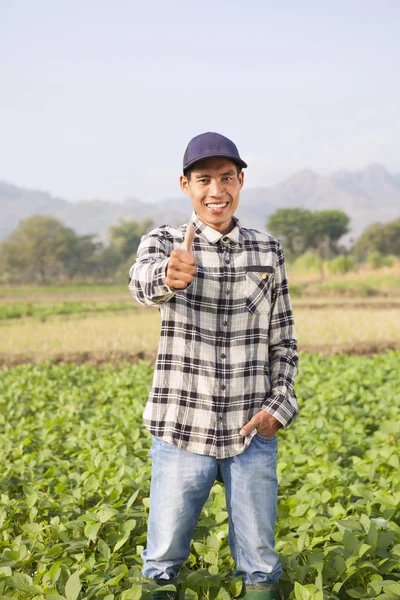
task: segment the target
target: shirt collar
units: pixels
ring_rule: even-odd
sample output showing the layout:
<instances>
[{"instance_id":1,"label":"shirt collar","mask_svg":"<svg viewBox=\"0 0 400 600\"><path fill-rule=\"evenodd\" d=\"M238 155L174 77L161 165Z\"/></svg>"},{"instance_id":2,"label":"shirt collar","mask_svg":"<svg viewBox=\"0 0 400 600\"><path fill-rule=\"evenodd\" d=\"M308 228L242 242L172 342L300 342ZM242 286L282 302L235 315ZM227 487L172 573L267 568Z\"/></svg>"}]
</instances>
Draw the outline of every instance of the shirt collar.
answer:
<instances>
[{"instance_id":1,"label":"shirt collar","mask_svg":"<svg viewBox=\"0 0 400 600\"><path fill-rule=\"evenodd\" d=\"M193 211L191 217L191 221L194 225L197 232L201 233L210 243L217 243L223 238L229 238L229 240L235 244L241 245L241 238L242 236L240 223L237 217L233 216L234 227L230 232L225 234L221 233L210 227L200 220L195 211Z\"/></svg>"}]
</instances>

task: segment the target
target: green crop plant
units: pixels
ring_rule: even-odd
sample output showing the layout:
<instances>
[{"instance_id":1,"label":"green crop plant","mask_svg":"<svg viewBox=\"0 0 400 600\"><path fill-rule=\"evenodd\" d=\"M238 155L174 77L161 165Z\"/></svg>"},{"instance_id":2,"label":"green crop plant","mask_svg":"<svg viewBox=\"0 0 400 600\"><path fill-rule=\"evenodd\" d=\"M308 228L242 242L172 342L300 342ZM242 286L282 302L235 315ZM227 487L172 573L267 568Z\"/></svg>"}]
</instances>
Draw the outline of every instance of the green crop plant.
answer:
<instances>
[{"instance_id":1,"label":"green crop plant","mask_svg":"<svg viewBox=\"0 0 400 600\"><path fill-rule=\"evenodd\" d=\"M147 361L122 367L60 364L25 365L0 371L0 600L15 598L34 600L123 600L149 598L152 583L141 579L141 553L146 543L146 527L149 504L150 462L148 456L150 436L142 424L142 412L152 379L152 367ZM284 569L282 587L284 598L299 600L348 600L352 598L388 600L400 599L400 352L393 352L369 357L302 355L297 388L301 412L293 424L279 435L279 508L276 538ZM191 554L181 570L179 585L186 598L193 600L228 600L241 594L241 581L233 576L234 567L227 542L227 517L223 485L216 483L204 508L192 543Z\"/></svg>"}]
</instances>

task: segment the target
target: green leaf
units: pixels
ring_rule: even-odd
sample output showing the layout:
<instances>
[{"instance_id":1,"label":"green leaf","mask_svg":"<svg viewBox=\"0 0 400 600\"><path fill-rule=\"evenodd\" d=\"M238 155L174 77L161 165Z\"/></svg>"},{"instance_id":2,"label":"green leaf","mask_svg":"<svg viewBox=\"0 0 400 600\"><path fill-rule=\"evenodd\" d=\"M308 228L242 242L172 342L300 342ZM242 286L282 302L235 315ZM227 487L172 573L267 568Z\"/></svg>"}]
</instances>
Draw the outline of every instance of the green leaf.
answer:
<instances>
[{"instance_id":1,"label":"green leaf","mask_svg":"<svg viewBox=\"0 0 400 600\"><path fill-rule=\"evenodd\" d=\"M36 503L38 498L38 496L36 492L34 492L27 496L26 500L27 506L28 508L32 508Z\"/></svg>"},{"instance_id":2,"label":"green leaf","mask_svg":"<svg viewBox=\"0 0 400 600\"><path fill-rule=\"evenodd\" d=\"M97 523L90 523L85 526L84 531L85 535L89 540L94 541L97 537L98 532L102 524L103 523L99 522Z\"/></svg>"},{"instance_id":3,"label":"green leaf","mask_svg":"<svg viewBox=\"0 0 400 600\"><path fill-rule=\"evenodd\" d=\"M193 542L193 546L198 555L202 556L206 554L208 551L208 546L202 543L198 542Z\"/></svg>"},{"instance_id":4,"label":"green leaf","mask_svg":"<svg viewBox=\"0 0 400 600\"><path fill-rule=\"evenodd\" d=\"M358 587L357 587L350 589L346 590L346 594L353 598L365 598L366 594L367 594L364 588Z\"/></svg>"},{"instance_id":5,"label":"green leaf","mask_svg":"<svg viewBox=\"0 0 400 600\"><path fill-rule=\"evenodd\" d=\"M204 556L204 561L209 564L216 565L218 562L218 554L210 550Z\"/></svg>"},{"instance_id":6,"label":"green leaf","mask_svg":"<svg viewBox=\"0 0 400 600\"><path fill-rule=\"evenodd\" d=\"M350 554L357 555L359 550L360 544L356 536L351 531L347 530L344 533L343 539L343 543L344 547Z\"/></svg>"},{"instance_id":7,"label":"green leaf","mask_svg":"<svg viewBox=\"0 0 400 600\"><path fill-rule=\"evenodd\" d=\"M97 544L97 549L98 549L100 553L107 562L109 562L111 553L109 546L102 539L98 539Z\"/></svg>"},{"instance_id":8,"label":"green leaf","mask_svg":"<svg viewBox=\"0 0 400 600\"><path fill-rule=\"evenodd\" d=\"M214 534L212 534L207 537L207 546L212 550L215 552L218 552L219 548L219 541L218 537Z\"/></svg>"},{"instance_id":9,"label":"green leaf","mask_svg":"<svg viewBox=\"0 0 400 600\"><path fill-rule=\"evenodd\" d=\"M23 592L35 594L39 594L42 592L42 588L38 585L34 585L31 577L23 573L18 572L13 574L8 581L8 585L14 588Z\"/></svg>"},{"instance_id":10,"label":"green leaf","mask_svg":"<svg viewBox=\"0 0 400 600\"><path fill-rule=\"evenodd\" d=\"M114 547L113 552L114 553L120 549L128 540L131 534L127 533L125 535L120 538L117 542Z\"/></svg>"},{"instance_id":11,"label":"green leaf","mask_svg":"<svg viewBox=\"0 0 400 600\"><path fill-rule=\"evenodd\" d=\"M295 592L295 596L296 600L309 600L310 598L310 593L307 588L296 581L295 584L294 590Z\"/></svg>"},{"instance_id":12,"label":"green leaf","mask_svg":"<svg viewBox=\"0 0 400 600\"><path fill-rule=\"evenodd\" d=\"M118 513L119 512L115 509L110 507L102 507L97 513L96 515L100 523L105 523Z\"/></svg>"},{"instance_id":13,"label":"green leaf","mask_svg":"<svg viewBox=\"0 0 400 600\"><path fill-rule=\"evenodd\" d=\"M41 532L43 528L42 527L40 524L36 523L27 523L22 526L22 530L28 533L30 533L37 534Z\"/></svg>"},{"instance_id":14,"label":"green leaf","mask_svg":"<svg viewBox=\"0 0 400 600\"><path fill-rule=\"evenodd\" d=\"M216 594L215 600L231 600L231 597L227 591L227 590L222 587L221 587L217 595Z\"/></svg>"},{"instance_id":15,"label":"green leaf","mask_svg":"<svg viewBox=\"0 0 400 600\"><path fill-rule=\"evenodd\" d=\"M139 493L139 489L138 489L131 495L127 503L127 510L129 510L137 498Z\"/></svg>"},{"instance_id":16,"label":"green leaf","mask_svg":"<svg viewBox=\"0 0 400 600\"><path fill-rule=\"evenodd\" d=\"M65 592L66 600L77 600L81 589L81 585L79 573L77 569L69 578L65 586Z\"/></svg>"},{"instance_id":17,"label":"green leaf","mask_svg":"<svg viewBox=\"0 0 400 600\"><path fill-rule=\"evenodd\" d=\"M234 580L230 583L229 589L231 596L234 598L239 596L242 590L243 586L243 580L241 576L234 578Z\"/></svg>"},{"instance_id":18,"label":"green leaf","mask_svg":"<svg viewBox=\"0 0 400 600\"><path fill-rule=\"evenodd\" d=\"M122 592L121 596L121 600L139 600L142 596L142 586L137 584L132 586L129 590Z\"/></svg>"},{"instance_id":19,"label":"green leaf","mask_svg":"<svg viewBox=\"0 0 400 600\"><path fill-rule=\"evenodd\" d=\"M387 593L388 593L396 595L398 597L400 597L400 583L391 583L387 585L386 584L384 589L386 594Z\"/></svg>"}]
</instances>

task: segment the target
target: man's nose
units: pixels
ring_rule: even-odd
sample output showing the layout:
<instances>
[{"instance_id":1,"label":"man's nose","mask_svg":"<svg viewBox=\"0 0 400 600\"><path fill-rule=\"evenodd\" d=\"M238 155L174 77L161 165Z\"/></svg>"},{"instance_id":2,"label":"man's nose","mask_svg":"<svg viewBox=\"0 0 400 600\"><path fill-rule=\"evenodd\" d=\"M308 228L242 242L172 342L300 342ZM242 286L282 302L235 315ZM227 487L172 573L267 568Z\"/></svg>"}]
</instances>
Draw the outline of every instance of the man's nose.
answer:
<instances>
[{"instance_id":1,"label":"man's nose","mask_svg":"<svg viewBox=\"0 0 400 600\"><path fill-rule=\"evenodd\" d=\"M219 198L220 197L224 194L224 187L222 183L215 180L211 180L209 190L209 195L213 197Z\"/></svg>"}]
</instances>

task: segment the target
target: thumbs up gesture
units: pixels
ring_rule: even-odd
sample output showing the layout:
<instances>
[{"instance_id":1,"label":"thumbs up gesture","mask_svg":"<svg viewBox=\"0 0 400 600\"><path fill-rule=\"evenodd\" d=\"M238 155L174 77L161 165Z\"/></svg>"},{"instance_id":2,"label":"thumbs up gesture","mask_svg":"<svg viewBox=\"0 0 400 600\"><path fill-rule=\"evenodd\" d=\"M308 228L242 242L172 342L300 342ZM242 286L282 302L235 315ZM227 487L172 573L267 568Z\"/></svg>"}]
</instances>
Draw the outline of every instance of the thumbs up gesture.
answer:
<instances>
[{"instance_id":1,"label":"thumbs up gesture","mask_svg":"<svg viewBox=\"0 0 400 600\"><path fill-rule=\"evenodd\" d=\"M191 222L187 227L184 240L178 249L175 249L171 252L167 268L165 284L172 288L179 289L185 289L192 281L197 271L195 265L195 259L192 253L192 245L195 235L195 230L193 225Z\"/></svg>"}]
</instances>

